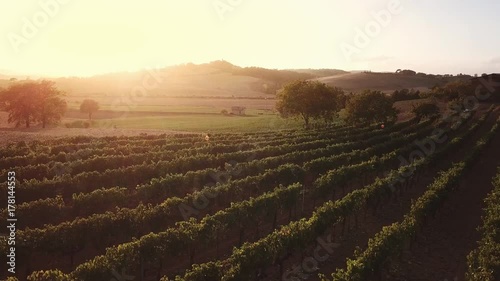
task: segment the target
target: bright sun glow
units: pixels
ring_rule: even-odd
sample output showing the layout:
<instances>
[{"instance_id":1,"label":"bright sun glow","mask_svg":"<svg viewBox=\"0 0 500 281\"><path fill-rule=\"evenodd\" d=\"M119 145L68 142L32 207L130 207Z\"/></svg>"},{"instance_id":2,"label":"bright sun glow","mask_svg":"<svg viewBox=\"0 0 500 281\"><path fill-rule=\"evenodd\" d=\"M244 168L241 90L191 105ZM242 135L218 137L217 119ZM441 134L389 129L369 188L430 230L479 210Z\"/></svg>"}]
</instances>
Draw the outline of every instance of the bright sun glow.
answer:
<instances>
[{"instance_id":1,"label":"bright sun glow","mask_svg":"<svg viewBox=\"0 0 500 281\"><path fill-rule=\"evenodd\" d=\"M399 68L409 68L432 73L476 73L499 71L500 57L497 52L500 45L500 38L490 31L499 28L497 13L500 8L500 2L483 0L467 4L451 0L435 1L383 0L369 1L355 0L351 1L323 0L308 2L296 0L231 0L179 1L170 0L130 1L111 1L41 0L37 1L1 1L0 8L2 42L0 42L0 73L67 76L76 75L91 75L101 73L146 68L191 62L200 63L223 59L241 66L259 66L271 68L334 68L352 70L394 71Z\"/></svg>"}]
</instances>

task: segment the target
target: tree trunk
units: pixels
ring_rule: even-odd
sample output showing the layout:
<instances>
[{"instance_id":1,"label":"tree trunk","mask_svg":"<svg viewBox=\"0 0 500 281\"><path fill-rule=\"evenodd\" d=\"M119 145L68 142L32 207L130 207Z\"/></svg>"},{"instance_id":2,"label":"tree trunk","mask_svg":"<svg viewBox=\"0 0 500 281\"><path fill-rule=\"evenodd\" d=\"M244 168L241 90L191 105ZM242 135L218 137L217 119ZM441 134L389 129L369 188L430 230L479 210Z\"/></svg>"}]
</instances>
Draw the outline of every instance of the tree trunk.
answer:
<instances>
[{"instance_id":1,"label":"tree trunk","mask_svg":"<svg viewBox=\"0 0 500 281\"><path fill-rule=\"evenodd\" d=\"M302 114L302 116L304 120L305 124L305 128L308 129L309 129L309 116L308 116L304 114Z\"/></svg>"},{"instance_id":2,"label":"tree trunk","mask_svg":"<svg viewBox=\"0 0 500 281\"><path fill-rule=\"evenodd\" d=\"M89 121L93 120L92 119L92 114L93 113L89 112Z\"/></svg>"}]
</instances>

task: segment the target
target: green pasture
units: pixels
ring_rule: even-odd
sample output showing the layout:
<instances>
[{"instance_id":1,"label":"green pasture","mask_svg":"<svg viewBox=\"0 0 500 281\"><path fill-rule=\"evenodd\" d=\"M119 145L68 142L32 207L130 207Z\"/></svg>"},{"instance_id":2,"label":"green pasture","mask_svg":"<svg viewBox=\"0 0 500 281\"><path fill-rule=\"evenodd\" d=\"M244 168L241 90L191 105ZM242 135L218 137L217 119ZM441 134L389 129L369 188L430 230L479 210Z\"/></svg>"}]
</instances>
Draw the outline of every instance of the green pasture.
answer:
<instances>
[{"instance_id":1,"label":"green pasture","mask_svg":"<svg viewBox=\"0 0 500 281\"><path fill-rule=\"evenodd\" d=\"M128 118L104 119L95 121L94 127L106 127L126 129L159 129L183 131L217 132L224 131L241 132L262 131L271 131L285 129L301 128L302 124L301 120L295 119L283 119L276 115L239 116L207 115L188 115L132 117Z\"/></svg>"}]
</instances>

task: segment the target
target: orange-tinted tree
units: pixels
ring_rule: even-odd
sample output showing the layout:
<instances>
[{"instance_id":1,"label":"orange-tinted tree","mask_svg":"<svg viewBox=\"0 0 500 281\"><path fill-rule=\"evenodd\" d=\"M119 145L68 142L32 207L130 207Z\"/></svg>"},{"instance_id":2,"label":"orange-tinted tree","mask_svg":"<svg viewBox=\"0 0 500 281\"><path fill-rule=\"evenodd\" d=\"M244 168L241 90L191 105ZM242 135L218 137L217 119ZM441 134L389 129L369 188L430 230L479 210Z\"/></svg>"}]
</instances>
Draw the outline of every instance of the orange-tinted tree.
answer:
<instances>
[{"instance_id":1,"label":"orange-tinted tree","mask_svg":"<svg viewBox=\"0 0 500 281\"><path fill-rule=\"evenodd\" d=\"M41 123L43 128L48 124L58 122L64 114L67 108L66 101L62 99L63 93L56 88L54 82L45 80L41 81L32 81L12 84L6 89L0 91L0 109L8 112L8 123L16 123L16 126L23 124L28 128L34 123Z\"/></svg>"}]
</instances>

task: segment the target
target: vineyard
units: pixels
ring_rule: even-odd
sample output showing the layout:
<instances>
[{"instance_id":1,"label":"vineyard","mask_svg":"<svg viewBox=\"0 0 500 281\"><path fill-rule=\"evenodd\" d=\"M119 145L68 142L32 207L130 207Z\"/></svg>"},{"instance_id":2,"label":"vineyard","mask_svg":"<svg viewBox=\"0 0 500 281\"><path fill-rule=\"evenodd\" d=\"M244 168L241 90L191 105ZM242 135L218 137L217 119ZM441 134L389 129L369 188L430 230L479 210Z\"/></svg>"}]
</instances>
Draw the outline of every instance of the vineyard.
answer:
<instances>
[{"instance_id":1,"label":"vineyard","mask_svg":"<svg viewBox=\"0 0 500 281\"><path fill-rule=\"evenodd\" d=\"M410 120L382 128L378 125L363 127L338 125L320 129L246 133L223 133L207 136L199 134L144 135L132 137L72 137L36 142L19 142L0 148L0 199L6 203L15 195L16 236L15 243L16 278L9 277L8 262L2 262L2 278L7 280L60 281L184 280L189 281L248 280L401 280L405 272L411 272L407 261L426 239L428 231L457 192L475 188L463 183L488 159L498 162L498 132L500 124L500 107L481 107L477 110L441 119ZM469 280L498 280L500 274L499 227L500 173L499 169L493 181L494 190L476 197L485 201L480 229L473 231L478 238L462 257L465 262L463 275ZM8 236L1 236L0 253L12 252ZM6 221L13 215L5 208L1 208L0 219Z\"/></svg>"}]
</instances>

